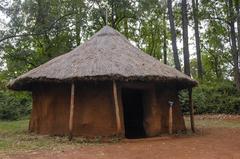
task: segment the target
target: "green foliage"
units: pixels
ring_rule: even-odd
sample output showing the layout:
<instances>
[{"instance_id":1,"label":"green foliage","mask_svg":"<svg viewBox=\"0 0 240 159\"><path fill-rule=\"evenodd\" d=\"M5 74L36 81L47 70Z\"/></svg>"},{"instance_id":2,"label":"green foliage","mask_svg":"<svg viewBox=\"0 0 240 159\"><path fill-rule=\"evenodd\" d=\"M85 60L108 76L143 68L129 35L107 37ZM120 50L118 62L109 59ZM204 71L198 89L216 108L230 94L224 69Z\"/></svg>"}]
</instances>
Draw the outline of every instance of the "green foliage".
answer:
<instances>
[{"instance_id":1,"label":"green foliage","mask_svg":"<svg viewBox=\"0 0 240 159\"><path fill-rule=\"evenodd\" d=\"M78 46L106 24L105 10L108 9L108 25L110 25L122 33L129 39L135 42L138 47L159 60L163 59L163 44L165 40L167 44L167 64L174 65L171 49L170 32L165 1L151 0L143 0L139 1L133 0L105 0L99 1L91 0L87 1L81 0L70 0L66 1L52 0L0 0L0 13L8 18L4 23L0 18L0 119L4 119L13 120L29 114L31 109L31 102L29 94L23 93L16 93L7 91L5 87L8 81L46 62L53 58L69 51ZM221 82L227 79L233 79L233 64L231 52L231 43L229 39L229 21L227 1L223 0L213 1L203 0L199 2L199 24L201 45L202 61L204 72L204 79L211 82L205 82L193 91L195 104L197 113L239 113L239 94L234 87L232 82ZM181 14L181 6L180 1L173 1L173 10L177 33L177 40L181 42L182 19ZM190 50L191 74L196 79L198 70L196 57L192 54L194 50ZM188 109L186 105L187 100L186 93L181 93L184 112ZM189 26L193 27L192 10L191 3L189 3ZM189 45L194 37L189 33ZM178 45L180 58L182 53L182 47Z\"/></svg>"},{"instance_id":2,"label":"green foliage","mask_svg":"<svg viewBox=\"0 0 240 159\"><path fill-rule=\"evenodd\" d=\"M199 85L199 87L195 88L193 91L193 101L195 109L195 114L213 113L238 114L240 114L240 92L238 92L236 88L233 83L233 82L228 81L225 81L221 82L206 82ZM180 96L180 101L182 105L183 112L189 112L188 103L188 94L186 91L182 91L179 96Z\"/></svg>"},{"instance_id":3,"label":"green foliage","mask_svg":"<svg viewBox=\"0 0 240 159\"><path fill-rule=\"evenodd\" d=\"M29 94L27 93L19 93L7 91L0 90L0 119L5 120L14 120L19 119L30 114L31 108L31 99Z\"/></svg>"},{"instance_id":4,"label":"green foliage","mask_svg":"<svg viewBox=\"0 0 240 159\"><path fill-rule=\"evenodd\" d=\"M31 97L29 93L25 92L15 92L7 90L6 86L9 80L8 74L10 74L6 71L0 71L0 119L3 120L16 120L29 115L31 110Z\"/></svg>"}]
</instances>

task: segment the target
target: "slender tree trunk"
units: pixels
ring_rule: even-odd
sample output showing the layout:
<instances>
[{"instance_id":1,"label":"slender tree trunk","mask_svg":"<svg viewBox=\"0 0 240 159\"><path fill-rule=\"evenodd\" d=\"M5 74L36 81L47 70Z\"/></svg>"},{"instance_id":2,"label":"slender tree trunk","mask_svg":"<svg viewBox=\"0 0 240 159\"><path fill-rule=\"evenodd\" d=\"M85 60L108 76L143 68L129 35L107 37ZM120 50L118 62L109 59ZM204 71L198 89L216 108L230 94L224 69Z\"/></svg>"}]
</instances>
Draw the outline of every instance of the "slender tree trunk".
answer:
<instances>
[{"instance_id":1,"label":"slender tree trunk","mask_svg":"<svg viewBox=\"0 0 240 159\"><path fill-rule=\"evenodd\" d=\"M111 2L111 13L112 11L111 16L111 22L112 28L116 29L115 22L115 17L114 19L115 13L116 15L114 1L113 0Z\"/></svg>"},{"instance_id":2,"label":"slender tree trunk","mask_svg":"<svg viewBox=\"0 0 240 159\"><path fill-rule=\"evenodd\" d=\"M222 79L221 74L221 70L219 64L219 56L218 55L214 55L213 58L214 60L213 61L214 69L217 79Z\"/></svg>"},{"instance_id":3,"label":"slender tree trunk","mask_svg":"<svg viewBox=\"0 0 240 159\"><path fill-rule=\"evenodd\" d=\"M36 21L36 26L38 26L38 28L41 28L40 30L38 29L38 32L40 32L44 31L42 42L43 42L42 47L42 53L46 55L48 59L50 59L52 58L52 54L51 53L47 51L51 44L51 42L49 38L48 33L45 31L43 30L46 28L48 13L49 15L49 6L50 6L48 1L38 0L37 0L38 10L37 8Z\"/></svg>"},{"instance_id":4,"label":"slender tree trunk","mask_svg":"<svg viewBox=\"0 0 240 159\"><path fill-rule=\"evenodd\" d=\"M195 0L192 0L193 14L194 23L195 37L196 48L197 60L198 76L201 80L203 77L203 68L201 54L200 43L199 28L198 12L198 0L196 0L196 3Z\"/></svg>"},{"instance_id":5,"label":"slender tree trunk","mask_svg":"<svg viewBox=\"0 0 240 159\"><path fill-rule=\"evenodd\" d=\"M240 0L235 0L236 7L237 17L237 28L238 32L237 37L238 41L237 46L238 44L237 60L236 58L237 64L237 79L236 81L237 89L240 90L240 76L239 63L240 47L240 13L239 8L240 10L239 1Z\"/></svg>"},{"instance_id":6,"label":"slender tree trunk","mask_svg":"<svg viewBox=\"0 0 240 159\"><path fill-rule=\"evenodd\" d=\"M80 28L81 24L81 7L78 6L77 2L74 1L72 4L72 8L71 8L73 12L74 12L78 13L74 15L74 21L75 27L74 25L75 29L74 28L75 32L75 37L74 35L75 39L76 45L79 46L81 42L81 38L80 36L81 30L81 26ZM59 7L59 11L60 13L60 9Z\"/></svg>"},{"instance_id":7,"label":"slender tree trunk","mask_svg":"<svg viewBox=\"0 0 240 159\"><path fill-rule=\"evenodd\" d=\"M230 19L230 33L232 45L231 44L231 49L232 55L234 66L234 78L236 85L237 89L240 90L239 72L238 63L238 53L236 43L236 34L234 26L235 19L234 16L234 11L233 4L232 0L227 1L229 2L228 7Z\"/></svg>"},{"instance_id":8,"label":"slender tree trunk","mask_svg":"<svg viewBox=\"0 0 240 159\"><path fill-rule=\"evenodd\" d=\"M80 24L80 16L78 14L74 17L76 18L75 21L75 30L76 34L75 37L77 46L79 46L81 42L80 33L81 33Z\"/></svg>"},{"instance_id":9,"label":"slender tree trunk","mask_svg":"<svg viewBox=\"0 0 240 159\"><path fill-rule=\"evenodd\" d=\"M129 34L128 31L129 33L128 24L128 19L126 17L124 20L124 33L127 38L129 38Z\"/></svg>"},{"instance_id":10,"label":"slender tree trunk","mask_svg":"<svg viewBox=\"0 0 240 159\"><path fill-rule=\"evenodd\" d=\"M181 70L180 62L179 60L177 47L176 36L177 36L176 33L175 27L174 18L172 10L172 0L168 0L167 2L168 10L168 14L170 25L171 33L172 43L173 55L175 66L175 68L179 70L180 72Z\"/></svg>"},{"instance_id":11,"label":"slender tree trunk","mask_svg":"<svg viewBox=\"0 0 240 159\"><path fill-rule=\"evenodd\" d=\"M167 32L166 17L166 11L164 11L163 20L164 29L163 36L164 34L163 48L164 63L165 64L167 64Z\"/></svg>"},{"instance_id":12,"label":"slender tree trunk","mask_svg":"<svg viewBox=\"0 0 240 159\"><path fill-rule=\"evenodd\" d=\"M184 63L184 72L185 74L190 76L190 69L189 54L188 37L188 26L187 9L187 4L186 0L182 0L182 22L183 38L183 47Z\"/></svg>"}]
</instances>

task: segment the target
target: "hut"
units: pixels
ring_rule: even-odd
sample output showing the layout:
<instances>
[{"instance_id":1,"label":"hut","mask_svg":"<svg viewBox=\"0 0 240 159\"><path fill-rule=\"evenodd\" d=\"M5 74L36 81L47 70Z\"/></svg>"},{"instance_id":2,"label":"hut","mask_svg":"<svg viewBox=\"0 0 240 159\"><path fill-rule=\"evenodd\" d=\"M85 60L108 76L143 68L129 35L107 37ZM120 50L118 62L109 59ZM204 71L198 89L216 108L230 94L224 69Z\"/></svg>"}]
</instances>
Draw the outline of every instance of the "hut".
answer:
<instances>
[{"instance_id":1,"label":"hut","mask_svg":"<svg viewBox=\"0 0 240 159\"><path fill-rule=\"evenodd\" d=\"M15 90L24 90L31 91L33 99L31 117L29 125L29 131L41 134L60 135L79 136L95 137L96 136L120 136L128 138L135 138L157 136L164 133L172 133L186 129L178 98L178 92L182 89L190 89L198 84L197 82L179 71L167 65L161 63L157 60L134 46L121 34L109 26L105 26L87 41L70 52L57 57L22 75L9 83L8 88Z\"/></svg>"}]
</instances>

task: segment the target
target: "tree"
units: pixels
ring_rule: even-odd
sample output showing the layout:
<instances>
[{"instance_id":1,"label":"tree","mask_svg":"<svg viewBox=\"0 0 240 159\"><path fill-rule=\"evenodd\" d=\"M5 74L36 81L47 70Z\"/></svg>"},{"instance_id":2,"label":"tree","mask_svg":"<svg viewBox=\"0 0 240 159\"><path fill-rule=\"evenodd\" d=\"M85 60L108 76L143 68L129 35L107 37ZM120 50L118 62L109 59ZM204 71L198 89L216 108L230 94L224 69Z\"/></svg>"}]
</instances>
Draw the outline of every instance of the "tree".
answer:
<instances>
[{"instance_id":1,"label":"tree","mask_svg":"<svg viewBox=\"0 0 240 159\"><path fill-rule=\"evenodd\" d=\"M203 72L202 59L201 55L200 42L199 27L198 10L198 0L192 0L193 17L194 23L195 39L196 48L197 60L197 64L198 78L201 79L203 78Z\"/></svg>"},{"instance_id":2,"label":"tree","mask_svg":"<svg viewBox=\"0 0 240 159\"><path fill-rule=\"evenodd\" d=\"M199 7L199 17L203 25L203 32L201 35L201 43L202 49L201 51L203 59L202 60L204 68L204 79L211 81L221 81L233 76L232 71L233 62L231 54L230 34L229 27L230 27L229 22L228 8L226 3L228 0L211 1L203 0Z\"/></svg>"},{"instance_id":3,"label":"tree","mask_svg":"<svg viewBox=\"0 0 240 159\"><path fill-rule=\"evenodd\" d=\"M9 21L5 22L0 29L0 52L2 66L7 70L7 78L13 78L59 55L67 52L80 44L105 25L105 12L107 7L109 13L108 24L112 26L127 37L131 41L135 41L137 46L145 52L163 62L176 67L180 70L182 67L187 68L186 61L191 59L191 76L200 78L202 73L200 65L204 68L204 77L213 80L219 80L230 79L234 75L232 72L234 67L233 56L231 49L232 43L230 31L230 21L232 18L235 24L237 23L236 15L238 15L238 0L232 0L233 9L233 15L229 16L228 0L209 1L205 0L192 0L193 5L191 5L193 12L192 16L193 22L190 26L194 26L195 30L195 36L189 35L186 34L187 26L183 27L183 21L188 19L183 19L183 15L182 8L179 7L179 1L165 0L165 4L158 0L143 0L139 1L133 0L125 0L121 1L113 0L89 0L91 1L77 0L62 1L56 0L30 0L24 1L20 0L16 0L8 4L9 0L2 0L0 3L0 12L8 16ZM186 47L194 37L195 37L197 58L193 57L186 58ZM185 59L183 67L181 63L179 50L183 47L177 45L177 41L182 39L183 36L184 44L183 50ZM235 31L235 41L238 54L240 50L238 44L239 34ZM205 26L201 31L201 35L199 32L201 26ZM168 45L169 41L173 41L171 45ZM172 51L174 56L169 56ZM186 44L186 39L189 40ZM184 35L182 36L182 29ZM239 26L235 30L239 29Z\"/></svg>"},{"instance_id":4,"label":"tree","mask_svg":"<svg viewBox=\"0 0 240 159\"><path fill-rule=\"evenodd\" d=\"M163 39L164 37L163 42L163 50L164 64L167 64L167 32L166 17L166 11L164 8L163 15L163 28L164 26L163 35Z\"/></svg>"},{"instance_id":5,"label":"tree","mask_svg":"<svg viewBox=\"0 0 240 159\"><path fill-rule=\"evenodd\" d=\"M177 69L180 71L181 71L181 68L178 54L177 45L177 36L175 26L174 18L172 10L172 0L167 0L168 14L169 21L170 25L171 34L172 44L173 55L175 67Z\"/></svg>"},{"instance_id":6,"label":"tree","mask_svg":"<svg viewBox=\"0 0 240 159\"><path fill-rule=\"evenodd\" d=\"M84 22L86 18L85 6L81 0L71 0L71 2L62 4L55 0L51 1L45 0L31 0L27 1L15 0L10 7L6 7L4 13L9 16L10 20L7 25L7 29L4 33L1 40L1 46L3 54L3 58L6 64L6 68L9 72L8 75L13 78L24 72L37 66L61 54L68 52L79 44L84 38L88 38L88 32L85 32ZM82 34L80 32L82 29ZM81 34L81 39L79 38Z\"/></svg>"},{"instance_id":7,"label":"tree","mask_svg":"<svg viewBox=\"0 0 240 159\"><path fill-rule=\"evenodd\" d=\"M238 60L237 67L238 67L237 74L237 82L236 86L237 84L237 89L240 90L240 76L239 63L240 47L240 13L239 8L240 10L239 0L235 0L235 5L237 16L237 28L238 32L237 37L238 41L237 46L238 44L238 55L237 55L238 57L237 62Z\"/></svg>"},{"instance_id":8,"label":"tree","mask_svg":"<svg viewBox=\"0 0 240 159\"><path fill-rule=\"evenodd\" d=\"M10 93L5 87L8 81L40 65L53 58L69 51L76 47L88 39L97 31L106 25L106 19L105 11L108 10L108 24L123 34L140 49L157 59L162 61L166 64L174 66L179 70L184 66L184 73L200 79L204 78L200 85L218 82L217 84L222 83L226 80L235 80L229 84L233 83L239 88L240 83L239 66L240 44L240 21L239 0L191 0L192 14L188 20L187 11L187 0L140 0L142 1L134 0L70 0L66 1L52 0L0 0L0 14L6 16L6 20L0 17L0 90L0 110L2 105L4 109L11 105L7 112L11 113L14 108L27 98L29 95L18 98L15 93ZM196 56L189 56L188 43L191 44L193 38L196 46ZM179 59L182 47L176 45L179 40L183 40L184 65L181 65L181 59ZM188 21L192 22L189 26L194 28L194 35L188 34ZM183 2L180 9L179 2ZM240 105L236 102L236 109ZM232 104L235 100L229 100ZM218 99L223 96L218 95ZM172 44L168 45L171 40ZM173 56L169 55L173 52Z\"/></svg>"},{"instance_id":9,"label":"tree","mask_svg":"<svg viewBox=\"0 0 240 159\"><path fill-rule=\"evenodd\" d=\"M190 76L190 69L189 54L188 37L188 25L187 8L187 4L186 0L182 0L182 22L183 38L183 47L184 63L184 73L189 76Z\"/></svg>"},{"instance_id":10,"label":"tree","mask_svg":"<svg viewBox=\"0 0 240 159\"><path fill-rule=\"evenodd\" d=\"M237 89L240 90L240 76L238 64L238 54L236 42L236 34L234 25L235 21L234 11L233 4L232 0L228 0L228 8L229 16L230 24L229 22L230 27L230 31L231 43L232 41L231 45L231 49L233 61L234 78L236 85Z\"/></svg>"}]
</instances>

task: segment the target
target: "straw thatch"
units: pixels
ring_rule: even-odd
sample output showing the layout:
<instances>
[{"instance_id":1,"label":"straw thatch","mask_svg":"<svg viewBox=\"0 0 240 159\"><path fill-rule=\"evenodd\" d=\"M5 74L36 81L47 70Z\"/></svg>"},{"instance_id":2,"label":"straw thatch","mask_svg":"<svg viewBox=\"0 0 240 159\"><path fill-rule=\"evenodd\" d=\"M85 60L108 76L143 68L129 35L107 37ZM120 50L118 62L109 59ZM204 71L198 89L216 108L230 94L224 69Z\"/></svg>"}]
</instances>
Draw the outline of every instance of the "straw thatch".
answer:
<instances>
[{"instance_id":1,"label":"straw thatch","mask_svg":"<svg viewBox=\"0 0 240 159\"><path fill-rule=\"evenodd\" d=\"M159 61L135 47L121 34L109 26L105 26L86 42L68 53L57 57L42 65L20 76L9 83L8 87L16 90L23 89L27 89L27 86L35 82L51 81L56 82L65 82L75 80L122 80L126 81L133 80L147 81L151 80L156 81L167 81L180 82L185 84L189 87L195 86L197 82L184 74L169 66L161 63Z\"/></svg>"}]
</instances>

